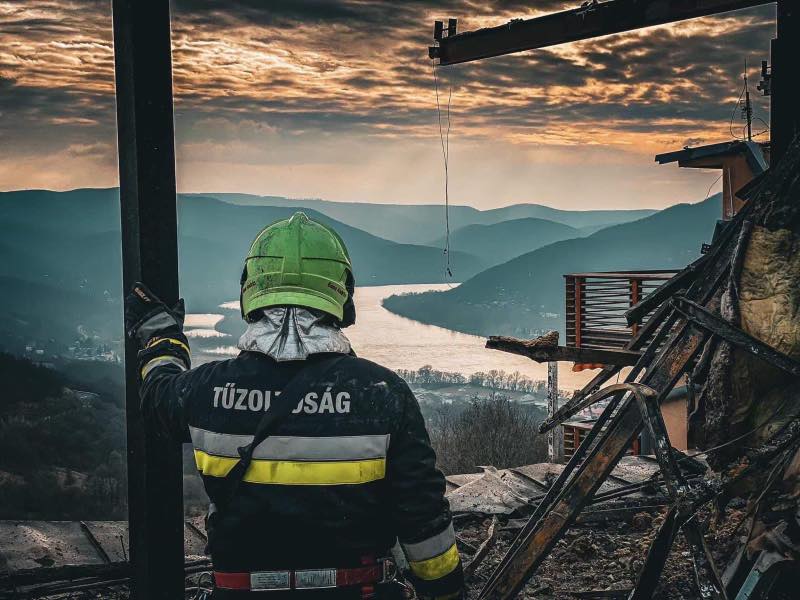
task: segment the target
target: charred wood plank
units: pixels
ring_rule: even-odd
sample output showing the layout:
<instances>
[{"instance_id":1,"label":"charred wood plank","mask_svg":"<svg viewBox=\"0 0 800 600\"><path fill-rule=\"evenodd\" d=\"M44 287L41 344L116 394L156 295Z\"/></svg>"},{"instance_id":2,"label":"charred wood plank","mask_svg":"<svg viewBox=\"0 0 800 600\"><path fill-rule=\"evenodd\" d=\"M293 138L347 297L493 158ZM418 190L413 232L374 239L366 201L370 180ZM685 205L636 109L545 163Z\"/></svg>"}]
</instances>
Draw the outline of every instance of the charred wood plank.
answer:
<instances>
[{"instance_id":1,"label":"charred wood plank","mask_svg":"<svg viewBox=\"0 0 800 600\"><path fill-rule=\"evenodd\" d=\"M655 442L655 454L659 464L666 488L673 499L677 497L679 491L686 483L672 449L667 431L656 395L654 393L637 396L637 402L645 422Z\"/></svg>"},{"instance_id":2,"label":"charred wood plank","mask_svg":"<svg viewBox=\"0 0 800 600\"><path fill-rule=\"evenodd\" d=\"M643 567L634 590L629 597L630 600L650 600L653 596L665 563L681 525L678 508L673 504L650 547Z\"/></svg>"},{"instance_id":3,"label":"charred wood plank","mask_svg":"<svg viewBox=\"0 0 800 600\"><path fill-rule=\"evenodd\" d=\"M130 576L132 566L127 562L114 562L109 564L79 565L67 565L56 567L52 567L17 570L0 576L0 587L12 588L21 586L92 577L99 577L109 579L113 579Z\"/></svg>"},{"instance_id":4,"label":"charred wood plank","mask_svg":"<svg viewBox=\"0 0 800 600\"><path fill-rule=\"evenodd\" d=\"M541 500L523 528L514 540L485 585L484 590L492 587L503 574L507 566L519 546L524 543L527 537L544 515L559 497L568 480L581 463L591 447L599 437L601 433L605 436L608 432L603 429L614 413L623 396L618 396L610 400L609 404L595 423L594 427L589 431L585 439L574 453L562 471Z\"/></svg>"},{"instance_id":5,"label":"charred wood plank","mask_svg":"<svg viewBox=\"0 0 800 600\"><path fill-rule=\"evenodd\" d=\"M719 572L714 562L713 557L706 544L696 519L690 519L683 526L682 531L689 545L695 574L695 580L702 600L728 600L726 589Z\"/></svg>"},{"instance_id":6,"label":"charred wood plank","mask_svg":"<svg viewBox=\"0 0 800 600\"><path fill-rule=\"evenodd\" d=\"M700 327L778 368L796 377L800 377L800 363L717 316L702 306L684 297L677 297L672 300L672 305L686 318Z\"/></svg>"},{"instance_id":7,"label":"charred wood plank","mask_svg":"<svg viewBox=\"0 0 800 600\"><path fill-rule=\"evenodd\" d=\"M57 582L95 579L105 581L130 578L132 571L131 564L125 560L106 564L76 565L67 565L56 567L46 567L18 570L0 575L0 588L8 588L12 589L27 586L49 584ZM211 565L210 559L203 558L184 562L184 572L195 572L198 568L205 569Z\"/></svg>"},{"instance_id":8,"label":"charred wood plank","mask_svg":"<svg viewBox=\"0 0 800 600\"><path fill-rule=\"evenodd\" d=\"M486 557L491 549L496 544L498 533L498 517L494 516L488 530L486 539L483 541L474 554L470 562L463 566L464 577L469 577L474 574L476 569Z\"/></svg>"},{"instance_id":9,"label":"charred wood plank","mask_svg":"<svg viewBox=\"0 0 800 600\"><path fill-rule=\"evenodd\" d=\"M185 520L185 524L190 531L203 543L207 543L208 539L207 534L198 528L192 521L187 519Z\"/></svg>"},{"instance_id":10,"label":"charred wood plank","mask_svg":"<svg viewBox=\"0 0 800 600\"><path fill-rule=\"evenodd\" d=\"M594 403L589 397L594 395L604 383L608 381L622 369L618 366L607 366L571 399L540 424L539 431L545 433ZM648 321L625 346L623 350L636 351L645 346L649 339L660 332L662 333L650 343L638 362L636 366L646 365L647 357L652 355L660 345L674 323L674 319L671 319L672 308L664 302Z\"/></svg>"},{"instance_id":11,"label":"charred wood plank","mask_svg":"<svg viewBox=\"0 0 800 600\"><path fill-rule=\"evenodd\" d=\"M95 551L103 562L103 563L108 564L112 562L108 554L88 526L84 521L80 521L79 524L81 530L92 546Z\"/></svg>"},{"instance_id":12,"label":"charred wood plank","mask_svg":"<svg viewBox=\"0 0 800 600\"><path fill-rule=\"evenodd\" d=\"M457 545L462 552L466 552L473 555L477 552L477 548L472 544L463 539L460 535L456 535L456 541Z\"/></svg>"},{"instance_id":13,"label":"charred wood plank","mask_svg":"<svg viewBox=\"0 0 800 600\"><path fill-rule=\"evenodd\" d=\"M630 588L621 588L623 589L605 590L594 590L576 591L569 592L569 594L582 599L593 600L605 598L627 598L632 591Z\"/></svg>"},{"instance_id":14,"label":"charred wood plank","mask_svg":"<svg viewBox=\"0 0 800 600\"><path fill-rule=\"evenodd\" d=\"M637 362L641 355L640 353L626 350L615 350L580 348L560 346L551 346L533 345L529 341L505 336L491 336L486 343L486 348L522 355L538 362L570 362L591 363L622 366L632 366Z\"/></svg>"}]
</instances>

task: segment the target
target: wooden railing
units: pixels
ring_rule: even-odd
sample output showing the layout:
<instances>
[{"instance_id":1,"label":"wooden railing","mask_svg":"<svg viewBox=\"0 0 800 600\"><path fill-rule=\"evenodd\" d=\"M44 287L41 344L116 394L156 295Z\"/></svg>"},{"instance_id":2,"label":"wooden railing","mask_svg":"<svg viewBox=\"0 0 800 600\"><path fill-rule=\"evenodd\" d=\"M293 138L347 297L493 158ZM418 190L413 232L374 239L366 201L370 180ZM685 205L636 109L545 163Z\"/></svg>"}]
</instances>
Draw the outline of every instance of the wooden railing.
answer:
<instances>
[{"instance_id":1,"label":"wooden railing","mask_svg":"<svg viewBox=\"0 0 800 600\"><path fill-rule=\"evenodd\" d=\"M566 346L582 348L618 349L623 347L638 330L638 325L628 326L624 316L625 311L638 302L649 293L674 275L676 271L639 271L635 272L613 272L579 273L565 275L566 293Z\"/></svg>"}]
</instances>

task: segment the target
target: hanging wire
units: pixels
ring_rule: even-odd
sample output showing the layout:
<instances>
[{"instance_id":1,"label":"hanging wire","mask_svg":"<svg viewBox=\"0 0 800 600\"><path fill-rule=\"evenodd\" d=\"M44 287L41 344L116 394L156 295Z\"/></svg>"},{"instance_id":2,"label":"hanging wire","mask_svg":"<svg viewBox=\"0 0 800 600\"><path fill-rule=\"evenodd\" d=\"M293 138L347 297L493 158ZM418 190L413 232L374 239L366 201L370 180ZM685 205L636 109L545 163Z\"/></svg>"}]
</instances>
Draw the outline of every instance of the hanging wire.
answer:
<instances>
[{"instance_id":1,"label":"hanging wire","mask_svg":"<svg viewBox=\"0 0 800 600\"><path fill-rule=\"evenodd\" d=\"M741 109L742 99L748 90L748 83L746 78L747 70L747 63L745 63L745 77L741 91L732 112L729 123L729 130L732 138L741 141L747 141L747 125L743 125L741 134L737 135L734 129L734 122L737 112ZM751 134L753 138L770 133L770 125L761 117L755 115L755 108L753 108L751 115L752 121L759 121L764 125L764 129L758 132Z\"/></svg>"},{"instance_id":2,"label":"hanging wire","mask_svg":"<svg viewBox=\"0 0 800 600\"><path fill-rule=\"evenodd\" d=\"M711 194L711 191L716 184L718 183L723 176L724 172L719 175L709 187L706 194L705 201L706 199L707 201Z\"/></svg>"},{"instance_id":3,"label":"hanging wire","mask_svg":"<svg viewBox=\"0 0 800 600\"><path fill-rule=\"evenodd\" d=\"M743 84L740 94L733 109L730 119L729 126L729 130L731 135L734 139L742 141L745 139L743 136L739 136L734 132L733 125L736 115L740 108L742 98L744 97L747 88L747 84Z\"/></svg>"},{"instance_id":4,"label":"hanging wire","mask_svg":"<svg viewBox=\"0 0 800 600\"><path fill-rule=\"evenodd\" d=\"M760 117L756 117L755 120L760 122L764 125L764 129L758 132L753 134L753 137L755 137L769 133L770 133L770 127L768 123L762 118Z\"/></svg>"},{"instance_id":5,"label":"hanging wire","mask_svg":"<svg viewBox=\"0 0 800 600\"><path fill-rule=\"evenodd\" d=\"M446 111L446 128L443 127L442 112L440 103L439 84L435 60L432 65L437 111L438 125L443 158L445 182L444 184L445 206L445 245L444 249L445 261L445 274L452 279L453 275L451 270L450 241L449 204L449 138L451 122L450 119L450 109L452 93L452 86L449 87Z\"/></svg>"}]
</instances>

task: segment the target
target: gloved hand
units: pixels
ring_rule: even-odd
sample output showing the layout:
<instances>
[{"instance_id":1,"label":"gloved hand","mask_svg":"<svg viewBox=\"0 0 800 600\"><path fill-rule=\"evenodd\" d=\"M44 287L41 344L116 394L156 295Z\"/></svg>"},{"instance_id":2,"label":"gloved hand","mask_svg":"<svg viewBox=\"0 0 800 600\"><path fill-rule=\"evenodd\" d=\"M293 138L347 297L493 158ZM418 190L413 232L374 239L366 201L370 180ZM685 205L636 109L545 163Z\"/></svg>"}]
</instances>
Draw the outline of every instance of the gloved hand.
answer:
<instances>
[{"instance_id":1,"label":"gloved hand","mask_svg":"<svg viewBox=\"0 0 800 600\"><path fill-rule=\"evenodd\" d=\"M157 336L162 337L178 334L182 336L185 313L184 301L181 297L171 310L164 303L141 282L135 282L125 299L125 309L124 313L125 329L128 336L138 341L140 347L145 347L150 339Z\"/></svg>"},{"instance_id":2,"label":"gloved hand","mask_svg":"<svg viewBox=\"0 0 800 600\"><path fill-rule=\"evenodd\" d=\"M179 300L171 310L142 283L136 282L125 299L125 324L126 334L137 342L140 348L138 355L139 372L143 381L157 366L176 365L183 370L190 368L191 364L190 350L188 340L182 331L185 317L185 308L183 299Z\"/></svg>"}]
</instances>

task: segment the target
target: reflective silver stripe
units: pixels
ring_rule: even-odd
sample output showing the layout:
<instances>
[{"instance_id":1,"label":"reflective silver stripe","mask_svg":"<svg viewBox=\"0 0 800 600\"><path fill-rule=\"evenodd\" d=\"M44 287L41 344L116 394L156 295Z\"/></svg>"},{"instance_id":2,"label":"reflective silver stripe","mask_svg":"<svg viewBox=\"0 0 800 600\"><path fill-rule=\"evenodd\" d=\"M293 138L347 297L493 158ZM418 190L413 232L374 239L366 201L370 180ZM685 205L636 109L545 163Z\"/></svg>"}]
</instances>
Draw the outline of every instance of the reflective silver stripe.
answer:
<instances>
[{"instance_id":1,"label":"reflective silver stripe","mask_svg":"<svg viewBox=\"0 0 800 600\"><path fill-rule=\"evenodd\" d=\"M156 368L168 364L173 364L179 366L183 371L187 370L185 363L177 357L169 356L164 356L160 357L156 357L145 364L141 371L142 379L146 378L149 373Z\"/></svg>"},{"instance_id":2,"label":"reflective silver stripe","mask_svg":"<svg viewBox=\"0 0 800 600\"><path fill-rule=\"evenodd\" d=\"M408 560L416 562L430 559L440 555L447 551L455 542L455 535L452 523L446 529L441 532L422 541L414 543L401 543Z\"/></svg>"},{"instance_id":3,"label":"reflective silver stripe","mask_svg":"<svg viewBox=\"0 0 800 600\"><path fill-rule=\"evenodd\" d=\"M334 461L359 460L385 458L388 450L390 435L377 435L322 437L305 437L271 436L258 446L253 455L253 459L308 461ZM254 436L217 433L194 427L189 427L194 448L214 456L239 458L238 448L249 444Z\"/></svg>"},{"instance_id":4,"label":"reflective silver stripe","mask_svg":"<svg viewBox=\"0 0 800 600\"><path fill-rule=\"evenodd\" d=\"M159 312L140 325L136 333L137 338L144 344L158 333L170 327L179 325L173 316L166 312Z\"/></svg>"}]
</instances>

